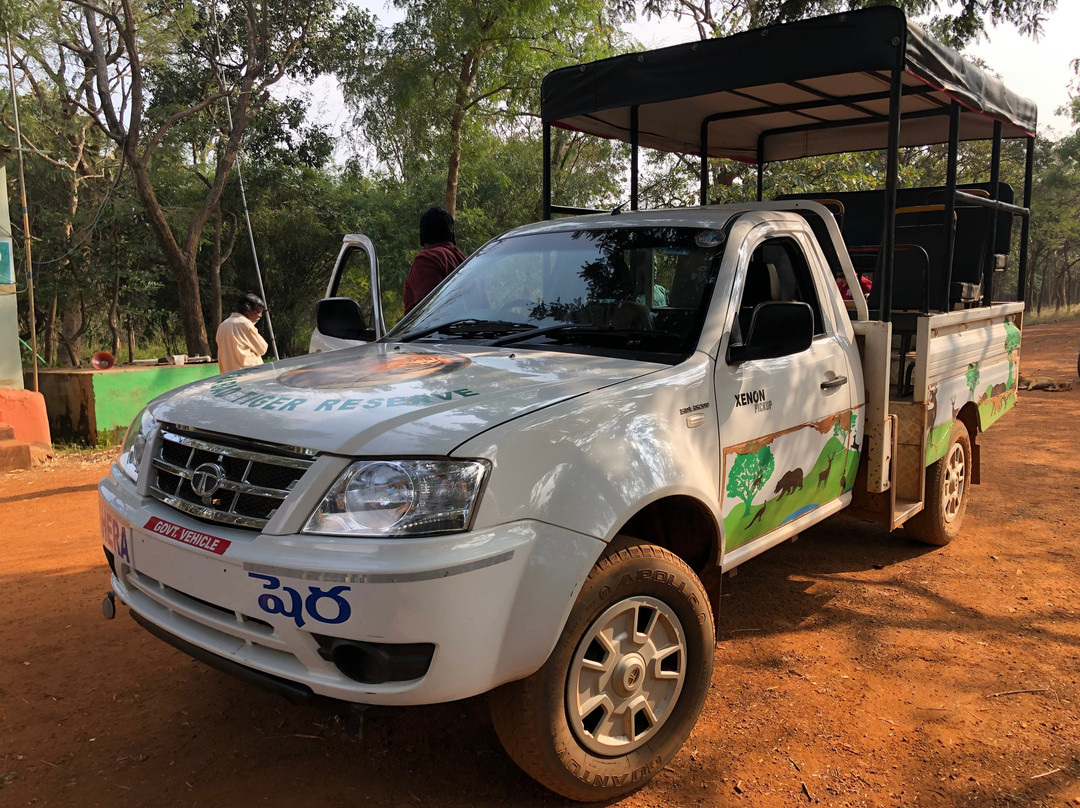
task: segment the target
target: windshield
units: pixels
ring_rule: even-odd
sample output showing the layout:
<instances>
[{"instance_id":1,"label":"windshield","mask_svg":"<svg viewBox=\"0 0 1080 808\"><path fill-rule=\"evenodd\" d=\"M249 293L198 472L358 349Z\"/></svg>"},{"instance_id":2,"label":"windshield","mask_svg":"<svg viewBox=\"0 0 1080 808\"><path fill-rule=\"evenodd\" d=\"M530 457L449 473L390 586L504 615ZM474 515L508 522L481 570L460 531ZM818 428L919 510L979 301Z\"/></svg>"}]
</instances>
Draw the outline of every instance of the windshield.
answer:
<instances>
[{"instance_id":1,"label":"windshield","mask_svg":"<svg viewBox=\"0 0 1080 808\"><path fill-rule=\"evenodd\" d=\"M668 361L674 356L687 356L695 347L723 251L723 232L697 227L642 227L596 229L512 236L492 241L476 253L388 336L395 340L480 340L490 344L592 351Z\"/></svg>"}]
</instances>

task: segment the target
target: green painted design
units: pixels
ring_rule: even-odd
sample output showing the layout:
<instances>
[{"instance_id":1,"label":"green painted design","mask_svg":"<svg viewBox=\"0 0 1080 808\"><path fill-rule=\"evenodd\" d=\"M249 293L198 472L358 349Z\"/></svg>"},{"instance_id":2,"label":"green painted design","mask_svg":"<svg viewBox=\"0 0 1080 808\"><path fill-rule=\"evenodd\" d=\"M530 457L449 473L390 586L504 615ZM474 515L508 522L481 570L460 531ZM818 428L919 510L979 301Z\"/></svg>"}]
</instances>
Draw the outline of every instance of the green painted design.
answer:
<instances>
[{"instance_id":1,"label":"green painted design","mask_svg":"<svg viewBox=\"0 0 1080 808\"><path fill-rule=\"evenodd\" d=\"M927 438L927 443L925 459L925 464L928 466L945 456L949 446L954 420L949 420L932 428Z\"/></svg>"},{"instance_id":2,"label":"green painted design","mask_svg":"<svg viewBox=\"0 0 1080 808\"><path fill-rule=\"evenodd\" d=\"M1010 320L1004 323L1006 334L1005 350L1010 353L1020 347L1021 339L1021 332Z\"/></svg>"},{"instance_id":3,"label":"green painted design","mask_svg":"<svg viewBox=\"0 0 1080 808\"><path fill-rule=\"evenodd\" d=\"M6 238L0 238L0 285L10 285L14 284L14 272L12 258L12 243L10 239Z\"/></svg>"},{"instance_id":4,"label":"green painted design","mask_svg":"<svg viewBox=\"0 0 1080 808\"><path fill-rule=\"evenodd\" d=\"M797 517L833 500L852 487L860 453L846 448L844 443L834 437L829 438L812 468L805 473L800 469L791 470L780 476L773 490L774 496L760 505L742 509L734 508L724 520L725 538L725 549L729 551L745 544L775 529Z\"/></svg>"},{"instance_id":5,"label":"green painted design","mask_svg":"<svg viewBox=\"0 0 1080 808\"><path fill-rule=\"evenodd\" d=\"M136 369L116 368L93 374L93 393L97 432L103 433L128 427L138 412L151 400L159 395L182 385L218 374L218 364L192 364L180 366L164 365Z\"/></svg>"},{"instance_id":6,"label":"green painted design","mask_svg":"<svg viewBox=\"0 0 1080 808\"><path fill-rule=\"evenodd\" d=\"M1005 321L1004 326L1007 334L1005 344L1005 349L1008 353L1009 363L1009 374L1007 382L1007 389L1013 390L1016 385L1015 369L1021 341L1021 331L1010 321Z\"/></svg>"},{"instance_id":7,"label":"green painted design","mask_svg":"<svg viewBox=\"0 0 1080 808\"><path fill-rule=\"evenodd\" d=\"M968 370L965 376L970 394L974 399L974 392L980 380L979 363L968 364Z\"/></svg>"},{"instance_id":8,"label":"green painted design","mask_svg":"<svg viewBox=\"0 0 1080 808\"><path fill-rule=\"evenodd\" d=\"M765 485L775 469L775 462L770 448L767 444L755 453L739 454L733 462L726 489L728 496L740 499L744 504L744 516L749 515L752 499Z\"/></svg>"},{"instance_id":9,"label":"green painted design","mask_svg":"<svg viewBox=\"0 0 1080 808\"><path fill-rule=\"evenodd\" d=\"M1015 406L1016 395L1015 391L1011 391L1004 397L996 400L992 399L979 403L978 407L980 428L985 431L988 428Z\"/></svg>"}]
</instances>

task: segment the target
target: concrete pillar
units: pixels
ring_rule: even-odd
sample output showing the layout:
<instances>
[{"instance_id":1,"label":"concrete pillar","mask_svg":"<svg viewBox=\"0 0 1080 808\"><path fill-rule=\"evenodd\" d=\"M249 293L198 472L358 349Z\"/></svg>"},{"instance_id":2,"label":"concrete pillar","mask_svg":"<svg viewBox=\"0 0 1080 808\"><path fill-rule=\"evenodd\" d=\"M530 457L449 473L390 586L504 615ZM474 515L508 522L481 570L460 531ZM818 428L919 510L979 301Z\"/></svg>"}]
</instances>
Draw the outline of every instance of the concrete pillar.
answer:
<instances>
[{"instance_id":1,"label":"concrete pillar","mask_svg":"<svg viewBox=\"0 0 1080 808\"><path fill-rule=\"evenodd\" d=\"M23 378L21 364L17 312L17 303L11 233L7 195L6 168L0 163L0 389L23 390Z\"/></svg>"}]
</instances>

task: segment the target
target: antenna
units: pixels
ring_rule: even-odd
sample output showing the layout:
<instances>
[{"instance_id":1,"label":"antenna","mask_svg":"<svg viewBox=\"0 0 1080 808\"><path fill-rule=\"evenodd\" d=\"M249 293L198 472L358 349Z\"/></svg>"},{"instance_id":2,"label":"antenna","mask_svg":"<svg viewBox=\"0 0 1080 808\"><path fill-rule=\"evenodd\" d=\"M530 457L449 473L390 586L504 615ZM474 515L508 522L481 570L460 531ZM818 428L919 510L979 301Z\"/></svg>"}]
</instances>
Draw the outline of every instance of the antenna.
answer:
<instances>
[{"instance_id":1,"label":"antenna","mask_svg":"<svg viewBox=\"0 0 1080 808\"><path fill-rule=\"evenodd\" d=\"M251 249L261 298L266 303L266 295L247 204L245 187L242 175L241 159L242 151L238 146L236 161L236 167L243 210L248 232ZM222 89L226 89L224 72L221 66L221 47L216 9L216 3L212 7L212 12L214 23L214 33L217 50L217 63L219 79ZM264 315L275 360L280 359L274 333L268 303ZM225 101L230 131L233 126L233 121L229 96L226 91Z\"/></svg>"}]
</instances>

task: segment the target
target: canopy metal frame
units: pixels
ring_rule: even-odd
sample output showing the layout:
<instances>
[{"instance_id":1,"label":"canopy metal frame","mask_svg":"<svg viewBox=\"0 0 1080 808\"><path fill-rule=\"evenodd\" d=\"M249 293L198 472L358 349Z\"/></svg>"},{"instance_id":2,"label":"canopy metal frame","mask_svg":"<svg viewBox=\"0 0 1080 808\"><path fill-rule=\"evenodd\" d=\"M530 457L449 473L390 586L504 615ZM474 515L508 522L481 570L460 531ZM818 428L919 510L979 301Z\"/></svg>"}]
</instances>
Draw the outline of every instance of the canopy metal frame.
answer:
<instances>
[{"instance_id":1,"label":"canopy metal frame","mask_svg":"<svg viewBox=\"0 0 1080 808\"><path fill-rule=\"evenodd\" d=\"M1017 297L1022 300L1026 286L1036 112L1034 103L1011 92L996 78L930 37L895 7L878 7L746 32L731 37L634 54L554 71L545 78L543 96L543 212L546 219L558 214L583 214L595 210L552 204L551 128L557 127L620 140L630 144L630 210L639 209L639 153L641 146L700 156L700 204L709 205L709 157L726 157L757 164L757 200L763 199L765 167L771 162L825 154L884 149L886 154L881 269L881 320L890 321L900 147L947 144L945 211L946 289L950 288L957 203L987 207L1022 217ZM958 189L957 170L960 141L990 140L989 200ZM999 199L1002 141L1006 137L1026 139L1024 205L1013 205ZM983 305L990 303L995 257L990 249L983 279ZM995 244L997 216L992 216L988 242Z\"/></svg>"}]
</instances>

